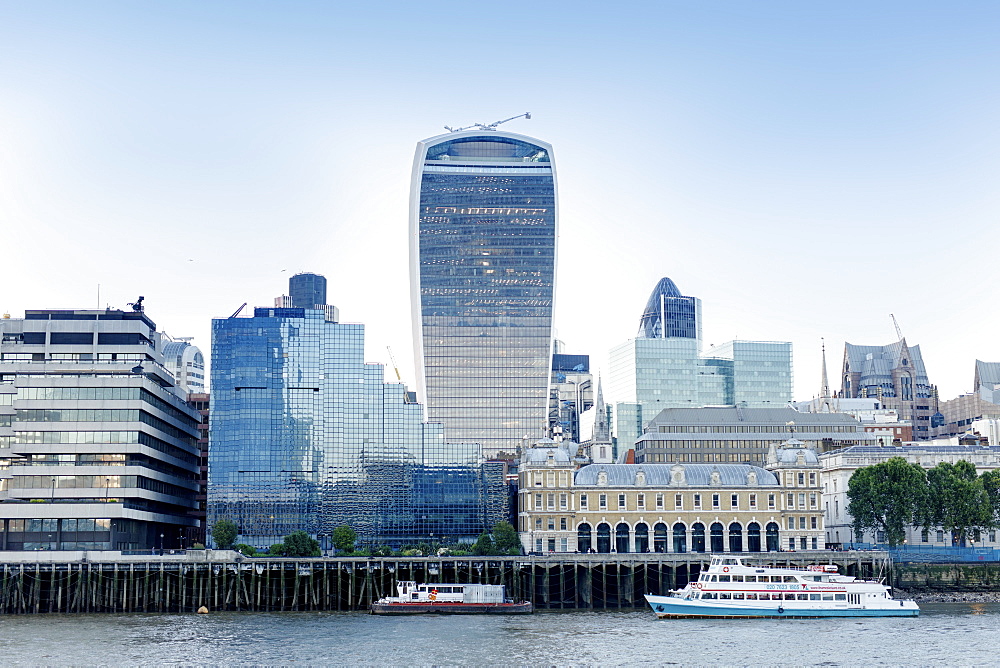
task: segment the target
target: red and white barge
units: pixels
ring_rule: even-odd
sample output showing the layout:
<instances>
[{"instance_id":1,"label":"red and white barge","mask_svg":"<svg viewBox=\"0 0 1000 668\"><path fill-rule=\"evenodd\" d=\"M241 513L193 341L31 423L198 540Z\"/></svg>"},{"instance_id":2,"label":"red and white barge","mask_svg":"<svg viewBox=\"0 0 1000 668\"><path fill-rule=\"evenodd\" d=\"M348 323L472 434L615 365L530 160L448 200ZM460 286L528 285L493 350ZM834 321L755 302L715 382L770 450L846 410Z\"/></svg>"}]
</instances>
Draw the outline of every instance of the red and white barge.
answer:
<instances>
[{"instance_id":1,"label":"red and white barge","mask_svg":"<svg viewBox=\"0 0 1000 668\"><path fill-rule=\"evenodd\" d=\"M394 597L384 597L371 605L371 614L397 615L427 613L450 614L528 614L533 612L533 605L527 601L516 602L505 597L505 587L501 585L429 583L420 585L413 581L401 581L396 586L398 595Z\"/></svg>"}]
</instances>

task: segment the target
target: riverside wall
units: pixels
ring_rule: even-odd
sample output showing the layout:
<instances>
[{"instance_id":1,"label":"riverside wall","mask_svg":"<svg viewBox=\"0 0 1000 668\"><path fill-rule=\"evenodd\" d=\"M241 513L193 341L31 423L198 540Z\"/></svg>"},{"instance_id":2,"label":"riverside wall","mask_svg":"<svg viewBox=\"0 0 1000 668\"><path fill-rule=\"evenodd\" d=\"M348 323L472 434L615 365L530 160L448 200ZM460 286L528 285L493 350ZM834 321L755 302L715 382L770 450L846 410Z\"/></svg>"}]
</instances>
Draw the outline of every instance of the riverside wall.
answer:
<instances>
[{"instance_id":1,"label":"riverside wall","mask_svg":"<svg viewBox=\"0 0 1000 668\"><path fill-rule=\"evenodd\" d=\"M957 593L1000 592L1000 562L982 562L980 563L895 563L892 568L892 581L894 586L909 593L933 594L944 593Z\"/></svg>"},{"instance_id":2,"label":"riverside wall","mask_svg":"<svg viewBox=\"0 0 1000 668\"><path fill-rule=\"evenodd\" d=\"M193 551L162 556L118 555L111 553L74 553L72 559L59 557L68 553L0 553L0 614L130 612L194 612L203 605L211 611L336 611L367 610L371 603L386 595L394 595L397 581L447 583L505 584L509 598L531 601L537 609L622 609L643 607L645 593L662 594L686 584L708 566L709 554L555 554L540 556L442 557L358 557L299 559L245 558L225 551ZM837 564L841 573L863 577L888 577L891 563L886 552L822 552L741 554L769 566L804 567L813 564Z\"/></svg>"}]
</instances>

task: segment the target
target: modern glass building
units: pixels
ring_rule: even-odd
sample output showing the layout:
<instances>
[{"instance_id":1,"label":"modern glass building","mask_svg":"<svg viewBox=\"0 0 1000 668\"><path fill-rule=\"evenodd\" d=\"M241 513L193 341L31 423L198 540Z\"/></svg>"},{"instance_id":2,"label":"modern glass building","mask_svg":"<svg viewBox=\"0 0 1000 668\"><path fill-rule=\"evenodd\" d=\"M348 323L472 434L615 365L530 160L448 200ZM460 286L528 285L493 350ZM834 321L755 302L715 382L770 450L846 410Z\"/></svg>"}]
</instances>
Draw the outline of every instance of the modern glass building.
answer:
<instances>
[{"instance_id":1,"label":"modern glass building","mask_svg":"<svg viewBox=\"0 0 1000 668\"><path fill-rule=\"evenodd\" d=\"M482 444L485 456L512 459L519 445L543 436L547 423L557 222L556 181L551 145L528 137L491 129L451 133L418 142L413 169L410 214L411 293L418 391L427 405L429 419L443 422L451 439Z\"/></svg>"},{"instance_id":2,"label":"modern glass building","mask_svg":"<svg viewBox=\"0 0 1000 668\"><path fill-rule=\"evenodd\" d=\"M209 462L208 525L226 517L239 525L241 541L261 548L280 541L292 531L303 530L323 540L338 526L352 526L366 545L397 544L432 539L471 540L508 514L503 463L483 464L479 445L446 443L441 424L424 422L423 408L401 383L383 383L383 366L364 363L364 326L327 321L323 310L294 308L256 308L252 317L213 320L211 439Z\"/></svg>"},{"instance_id":3,"label":"modern glass building","mask_svg":"<svg viewBox=\"0 0 1000 668\"><path fill-rule=\"evenodd\" d=\"M143 550L189 546L197 530L198 413L182 398L187 394L176 387L173 375L164 365L163 337L140 307L136 310L28 310L24 319L0 319L0 550Z\"/></svg>"},{"instance_id":4,"label":"modern glass building","mask_svg":"<svg viewBox=\"0 0 1000 668\"><path fill-rule=\"evenodd\" d=\"M291 307L315 309L318 305L326 305L327 281L324 276L311 273L300 273L292 276L289 280L289 295L291 299Z\"/></svg>"},{"instance_id":5,"label":"modern glass building","mask_svg":"<svg viewBox=\"0 0 1000 668\"><path fill-rule=\"evenodd\" d=\"M656 285L643 311L638 336L613 348L610 353L610 391L615 400L615 437L624 449L629 448L642 433L645 425L665 408L692 408L738 404L751 408L782 407L792 400L792 373L791 344L786 342L731 341L701 353L701 300L694 297L682 296L673 281L664 277Z\"/></svg>"}]
</instances>

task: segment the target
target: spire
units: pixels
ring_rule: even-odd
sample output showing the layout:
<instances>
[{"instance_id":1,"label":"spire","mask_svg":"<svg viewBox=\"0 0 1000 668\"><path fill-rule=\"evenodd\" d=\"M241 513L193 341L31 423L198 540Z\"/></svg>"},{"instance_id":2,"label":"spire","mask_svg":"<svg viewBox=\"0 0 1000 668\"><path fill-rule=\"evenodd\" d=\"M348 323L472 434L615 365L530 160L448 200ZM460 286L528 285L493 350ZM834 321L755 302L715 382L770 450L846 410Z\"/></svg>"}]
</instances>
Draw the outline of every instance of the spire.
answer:
<instances>
[{"instance_id":1,"label":"spire","mask_svg":"<svg viewBox=\"0 0 1000 668\"><path fill-rule=\"evenodd\" d=\"M814 402L812 413L834 413L839 411L835 404L829 385L825 349L825 339L821 338L822 354L822 361L821 384L820 395Z\"/></svg>"},{"instance_id":2,"label":"spire","mask_svg":"<svg viewBox=\"0 0 1000 668\"><path fill-rule=\"evenodd\" d=\"M598 380L597 392L594 407L596 412L595 417L594 430L592 440L594 442L610 442L610 430L607 417L607 413L603 396L602 383L599 375Z\"/></svg>"}]
</instances>

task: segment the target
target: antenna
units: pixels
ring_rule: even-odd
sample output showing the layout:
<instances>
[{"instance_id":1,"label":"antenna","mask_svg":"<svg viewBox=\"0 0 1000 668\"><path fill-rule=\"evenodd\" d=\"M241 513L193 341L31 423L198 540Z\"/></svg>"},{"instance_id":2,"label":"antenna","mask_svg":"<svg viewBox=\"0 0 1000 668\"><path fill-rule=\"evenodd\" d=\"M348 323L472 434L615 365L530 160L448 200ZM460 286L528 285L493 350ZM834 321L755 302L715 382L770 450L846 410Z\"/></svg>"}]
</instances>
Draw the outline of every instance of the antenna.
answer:
<instances>
[{"instance_id":1,"label":"antenna","mask_svg":"<svg viewBox=\"0 0 1000 668\"><path fill-rule=\"evenodd\" d=\"M475 123L469 126L457 128L453 128L448 126L443 127L450 132L459 132L475 128L485 131L495 131L497 126L510 121L520 118L531 119L530 111L525 113L489 124Z\"/></svg>"},{"instance_id":2,"label":"antenna","mask_svg":"<svg viewBox=\"0 0 1000 668\"><path fill-rule=\"evenodd\" d=\"M899 340L902 340L904 338L895 316L890 312L890 316L893 322Z\"/></svg>"}]
</instances>

